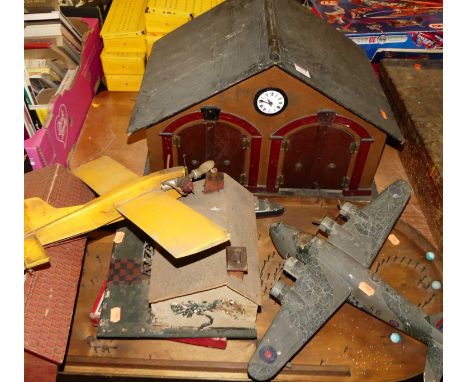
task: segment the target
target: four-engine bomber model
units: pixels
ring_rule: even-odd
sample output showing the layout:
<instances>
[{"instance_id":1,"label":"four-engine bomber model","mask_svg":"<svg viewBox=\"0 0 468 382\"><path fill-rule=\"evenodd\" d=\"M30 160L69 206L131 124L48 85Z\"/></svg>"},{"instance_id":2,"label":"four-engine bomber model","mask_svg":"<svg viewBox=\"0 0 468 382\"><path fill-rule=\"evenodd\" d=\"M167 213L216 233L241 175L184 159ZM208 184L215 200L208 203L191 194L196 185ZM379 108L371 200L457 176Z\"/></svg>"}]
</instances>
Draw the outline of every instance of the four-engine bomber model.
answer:
<instances>
[{"instance_id":1,"label":"four-engine bomber model","mask_svg":"<svg viewBox=\"0 0 468 382\"><path fill-rule=\"evenodd\" d=\"M372 202L362 209L358 209L350 203L345 203L342 207L340 213L348 221L342 226L326 216L318 228L329 236L324 240L281 223L275 223L270 228L270 236L280 255L287 259L284 265L284 271L296 280L295 285L290 287L278 280L269 293L282 304L281 308L250 361L248 371L251 377L260 381L268 380L277 374L292 357L320 328L331 315L346 301L356 306L425 343L428 347L424 376L425 381L439 381L442 376L442 333L430 324L429 317L368 269L372 263L407 203L411 193L411 188L405 181L397 181L391 185Z\"/></svg>"}]
</instances>

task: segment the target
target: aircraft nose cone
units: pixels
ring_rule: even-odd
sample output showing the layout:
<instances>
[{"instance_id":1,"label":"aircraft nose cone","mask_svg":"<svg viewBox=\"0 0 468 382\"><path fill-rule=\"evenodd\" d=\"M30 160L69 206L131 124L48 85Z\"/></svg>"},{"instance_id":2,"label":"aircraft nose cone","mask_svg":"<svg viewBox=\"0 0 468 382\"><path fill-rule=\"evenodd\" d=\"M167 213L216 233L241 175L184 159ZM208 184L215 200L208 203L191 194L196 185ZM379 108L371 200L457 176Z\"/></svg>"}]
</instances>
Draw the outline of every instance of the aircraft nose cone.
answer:
<instances>
[{"instance_id":1,"label":"aircraft nose cone","mask_svg":"<svg viewBox=\"0 0 468 382\"><path fill-rule=\"evenodd\" d=\"M300 232L295 228L283 223L275 223L270 226L270 236L275 247L280 255L285 259L291 256L295 256L297 247L297 234Z\"/></svg>"}]
</instances>

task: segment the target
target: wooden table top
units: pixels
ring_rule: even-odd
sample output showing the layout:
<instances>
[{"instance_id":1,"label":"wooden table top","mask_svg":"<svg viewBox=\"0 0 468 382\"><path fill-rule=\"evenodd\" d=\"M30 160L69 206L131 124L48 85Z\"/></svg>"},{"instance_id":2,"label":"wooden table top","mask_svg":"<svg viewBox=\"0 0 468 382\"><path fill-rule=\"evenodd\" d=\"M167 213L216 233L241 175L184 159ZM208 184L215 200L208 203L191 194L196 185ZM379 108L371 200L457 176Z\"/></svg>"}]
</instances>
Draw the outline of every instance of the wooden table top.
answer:
<instances>
[{"instance_id":1,"label":"wooden table top","mask_svg":"<svg viewBox=\"0 0 468 382\"><path fill-rule=\"evenodd\" d=\"M247 380L247 364L256 347L256 342L251 340L229 340L225 350L200 347L164 340L96 340L97 329L90 324L89 313L107 273L115 227L93 233L88 245L65 365L62 374L72 374L152 377L188 379ZM285 368L275 379L285 381L397 381L409 378L422 372L424 366L426 346L404 334L399 345L389 342L389 336L395 329L352 306L345 303L299 353L293 358L290 368ZM427 250L434 250L431 243L432 238L414 195L394 233L400 241L396 246L387 241L372 267L373 271L378 268L382 278L430 315L442 309L442 293L433 293L424 280L442 278L441 256L432 266L403 266L400 261L404 257L419 263ZM94 101L101 106L91 108L74 154L70 162L71 167L108 152L121 155L117 159L130 168L141 166L146 158L146 151L141 149L144 139L126 146L126 126L136 93L115 93L105 92L96 96ZM275 251L267 232L271 222L284 221L315 234L317 228L312 223L326 215L337 216L336 201L312 198L284 197L278 200L286 206L284 216L257 220L263 299L262 309L257 318L258 337L262 338L279 307L267 294L274 281L281 276L282 259ZM396 150L386 147L375 181L379 192L395 179L407 179ZM96 136L113 136L105 150L97 143L93 149L86 148L86 155L81 151L85 141L97 141ZM104 115L111 115L112 123L105 123Z\"/></svg>"}]
</instances>

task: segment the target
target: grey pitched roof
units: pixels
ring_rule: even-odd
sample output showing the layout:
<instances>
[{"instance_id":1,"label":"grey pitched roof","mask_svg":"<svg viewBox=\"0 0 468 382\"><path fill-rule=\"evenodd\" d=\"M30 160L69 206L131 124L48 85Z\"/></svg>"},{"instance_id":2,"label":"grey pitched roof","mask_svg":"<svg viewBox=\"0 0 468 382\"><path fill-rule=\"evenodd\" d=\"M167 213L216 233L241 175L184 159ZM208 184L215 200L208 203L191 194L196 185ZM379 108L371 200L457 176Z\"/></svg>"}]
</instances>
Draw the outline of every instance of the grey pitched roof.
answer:
<instances>
[{"instance_id":1,"label":"grey pitched roof","mask_svg":"<svg viewBox=\"0 0 468 382\"><path fill-rule=\"evenodd\" d=\"M275 65L380 129L400 142L404 139L393 116L390 106L364 52L348 38L293 0L228 0L155 42L128 127L128 133L132 133L160 122L254 75ZM296 64L308 71L306 75Z\"/></svg>"}]
</instances>

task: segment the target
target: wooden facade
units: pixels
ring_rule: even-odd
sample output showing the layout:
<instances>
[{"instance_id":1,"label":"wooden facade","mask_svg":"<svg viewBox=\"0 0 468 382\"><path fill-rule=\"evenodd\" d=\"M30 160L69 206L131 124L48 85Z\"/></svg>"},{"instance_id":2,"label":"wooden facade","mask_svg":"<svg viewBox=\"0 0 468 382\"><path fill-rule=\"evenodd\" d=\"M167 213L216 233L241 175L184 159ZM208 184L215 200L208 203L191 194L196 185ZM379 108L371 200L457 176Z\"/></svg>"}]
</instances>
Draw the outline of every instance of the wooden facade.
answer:
<instances>
[{"instance_id":1,"label":"wooden facade","mask_svg":"<svg viewBox=\"0 0 468 382\"><path fill-rule=\"evenodd\" d=\"M156 171L166 167L186 164L189 170L208 159L214 159L219 170L227 173L253 191L275 192L282 188L342 190L345 195L369 195L374 177L386 139L385 133L306 84L279 68L274 66L247 79L185 110L174 116L146 129L151 171ZM272 116L260 114L254 107L254 98L259 90L273 87L281 89L288 96L288 104L282 113ZM205 120L202 107L215 107L220 109L218 120Z\"/></svg>"}]
</instances>

